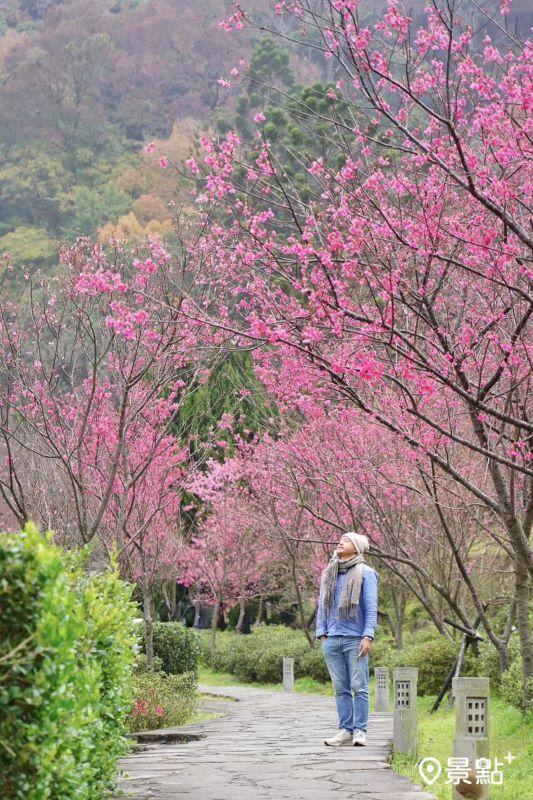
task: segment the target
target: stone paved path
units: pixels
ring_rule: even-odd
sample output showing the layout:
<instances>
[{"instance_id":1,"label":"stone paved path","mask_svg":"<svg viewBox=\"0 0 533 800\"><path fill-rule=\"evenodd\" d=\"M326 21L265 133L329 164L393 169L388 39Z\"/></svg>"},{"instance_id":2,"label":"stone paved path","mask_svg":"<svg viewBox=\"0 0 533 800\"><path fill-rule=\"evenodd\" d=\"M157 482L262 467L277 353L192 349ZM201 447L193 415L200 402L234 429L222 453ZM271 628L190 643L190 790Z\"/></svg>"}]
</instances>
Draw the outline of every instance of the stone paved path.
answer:
<instances>
[{"instance_id":1,"label":"stone paved path","mask_svg":"<svg viewBox=\"0 0 533 800\"><path fill-rule=\"evenodd\" d=\"M303 800L434 800L434 795L424 791L390 769L387 760L392 732L392 714L371 714L366 747L327 748L323 742L324 736L332 735L337 727L334 698L240 687L200 687L201 691L234 697L238 702L211 701L208 706L225 714L220 718L174 730L203 738L185 743L149 743L122 761L125 774L120 786L124 796L142 800Z\"/></svg>"}]
</instances>

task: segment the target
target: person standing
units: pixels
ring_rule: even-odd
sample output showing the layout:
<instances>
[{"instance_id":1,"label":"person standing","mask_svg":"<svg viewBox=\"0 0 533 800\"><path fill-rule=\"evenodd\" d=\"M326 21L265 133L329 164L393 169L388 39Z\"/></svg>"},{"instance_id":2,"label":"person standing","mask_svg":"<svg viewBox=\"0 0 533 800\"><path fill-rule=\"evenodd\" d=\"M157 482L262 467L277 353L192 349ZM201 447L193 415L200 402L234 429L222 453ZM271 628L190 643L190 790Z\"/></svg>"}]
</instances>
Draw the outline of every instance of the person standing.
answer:
<instances>
[{"instance_id":1,"label":"person standing","mask_svg":"<svg viewBox=\"0 0 533 800\"><path fill-rule=\"evenodd\" d=\"M316 638L322 642L322 652L334 687L339 726L338 733L324 742L328 746L365 746L369 708L368 678L368 657L374 638L377 621L378 573L365 563L363 553L369 549L368 538L363 534L348 531L340 539L333 556L322 574L316 624Z\"/></svg>"}]
</instances>

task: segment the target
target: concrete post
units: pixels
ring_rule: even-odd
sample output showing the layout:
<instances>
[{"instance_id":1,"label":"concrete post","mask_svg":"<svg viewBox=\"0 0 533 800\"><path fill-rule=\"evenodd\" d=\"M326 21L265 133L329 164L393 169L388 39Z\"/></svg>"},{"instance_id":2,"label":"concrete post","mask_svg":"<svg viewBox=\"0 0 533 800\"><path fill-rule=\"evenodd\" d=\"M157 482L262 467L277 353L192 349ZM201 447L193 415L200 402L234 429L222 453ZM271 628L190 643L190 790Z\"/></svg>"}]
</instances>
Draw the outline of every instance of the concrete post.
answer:
<instances>
[{"instance_id":1,"label":"concrete post","mask_svg":"<svg viewBox=\"0 0 533 800\"><path fill-rule=\"evenodd\" d=\"M418 668L399 667L393 669L394 703L393 734L394 751L409 754L416 753L418 742L417 693Z\"/></svg>"},{"instance_id":2,"label":"concrete post","mask_svg":"<svg viewBox=\"0 0 533 800\"><path fill-rule=\"evenodd\" d=\"M288 657L283 657L283 686L285 691L293 691L294 687L294 658Z\"/></svg>"},{"instance_id":3,"label":"concrete post","mask_svg":"<svg viewBox=\"0 0 533 800\"><path fill-rule=\"evenodd\" d=\"M477 800L488 800L490 784L476 781L476 765L481 771L484 767L486 774L489 756L489 677L454 677L452 683L452 688L456 709L456 730L453 749L455 774L461 778L459 783L452 785L452 800L463 800L467 796L475 796ZM476 764L477 759L488 759L480 762ZM488 771L490 775L490 765Z\"/></svg>"},{"instance_id":4,"label":"concrete post","mask_svg":"<svg viewBox=\"0 0 533 800\"><path fill-rule=\"evenodd\" d=\"M387 667L374 667L375 689L375 712L389 712L389 671Z\"/></svg>"}]
</instances>

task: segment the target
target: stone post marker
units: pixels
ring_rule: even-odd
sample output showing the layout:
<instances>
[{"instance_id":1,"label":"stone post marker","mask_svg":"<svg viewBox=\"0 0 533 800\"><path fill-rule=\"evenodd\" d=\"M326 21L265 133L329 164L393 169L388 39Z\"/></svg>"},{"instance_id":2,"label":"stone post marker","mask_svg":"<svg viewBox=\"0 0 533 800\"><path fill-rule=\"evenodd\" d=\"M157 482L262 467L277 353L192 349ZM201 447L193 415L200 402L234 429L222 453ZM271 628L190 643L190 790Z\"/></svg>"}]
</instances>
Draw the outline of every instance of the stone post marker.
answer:
<instances>
[{"instance_id":1,"label":"stone post marker","mask_svg":"<svg viewBox=\"0 0 533 800\"><path fill-rule=\"evenodd\" d=\"M487 759L477 764L479 771L478 775L490 775L489 752L489 677L455 677L451 683L456 707L456 729L453 753L455 759L461 759L455 763L458 774L462 766L461 774L466 778L452 787L452 800L462 800L466 797L475 796L476 800L488 800L490 783L476 783L476 759Z\"/></svg>"},{"instance_id":2,"label":"stone post marker","mask_svg":"<svg viewBox=\"0 0 533 800\"><path fill-rule=\"evenodd\" d=\"M393 742L395 751L407 754L412 754L416 752L418 740L417 695L418 668L399 667L393 669L394 710L393 723Z\"/></svg>"},{"instance_id":3,"label":"stone post marker","mask_svg":"<svg viewBox=\"0 0 533 800\"><path fill-rule=\"evenodd\" d=\"M387 667L374 667L375 687L375 712L389 712L389 671Z\"/></svg>"},{"instance_id":4,"label":"stone post marker","mask_svg":"<svg viewBox=\"0 0 533 800\"><path fill-rule=\"evenodd\" d=\"M294 658L288 657L283 657L283 686L285 691L293 691L294 687Z\"/></svg>"}]
</instances>

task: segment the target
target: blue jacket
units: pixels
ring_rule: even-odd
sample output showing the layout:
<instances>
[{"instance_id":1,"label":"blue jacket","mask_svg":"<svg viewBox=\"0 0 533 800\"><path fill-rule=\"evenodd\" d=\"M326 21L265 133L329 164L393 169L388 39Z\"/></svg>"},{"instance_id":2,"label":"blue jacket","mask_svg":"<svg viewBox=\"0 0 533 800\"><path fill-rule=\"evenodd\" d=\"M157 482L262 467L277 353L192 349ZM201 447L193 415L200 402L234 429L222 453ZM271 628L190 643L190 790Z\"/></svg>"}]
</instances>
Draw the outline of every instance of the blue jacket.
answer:
<instances>
[{"instance_id":1,"label":"blue jacket","mask_svg":"<svg viewBox=\"0 0 533 800\"><path fill-rule=\"evenodd\" d=\"M338 573L333 610L330 615L327 615L323 605L324 581L321 579L319 604L316 621L316 638L325 635L332 636L336 635L357 636L368 636L374 638L377 621L378 591L378 574L369 565L364 564L363 579L360 598L355 618L344 621L338 621L337 614L341 594L347 573Z\"/></svg>"}]
</instances>

